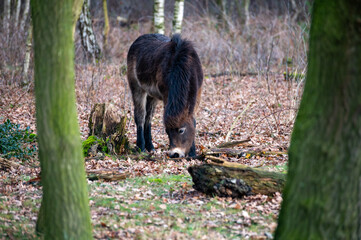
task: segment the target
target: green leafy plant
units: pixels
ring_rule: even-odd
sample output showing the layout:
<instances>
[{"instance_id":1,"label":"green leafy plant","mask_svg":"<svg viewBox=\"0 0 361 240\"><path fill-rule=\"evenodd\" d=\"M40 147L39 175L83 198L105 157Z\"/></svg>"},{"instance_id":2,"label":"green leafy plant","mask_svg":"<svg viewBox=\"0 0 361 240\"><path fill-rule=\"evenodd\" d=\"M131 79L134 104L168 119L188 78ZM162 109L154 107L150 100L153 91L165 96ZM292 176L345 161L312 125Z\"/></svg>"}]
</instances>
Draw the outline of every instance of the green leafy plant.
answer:
<instances>
[{"instance_id":1,"label":"green leafy plant","mask_svg":"<svg viewBox=\"0 0 361 240\"><path fill-rule=\"evenodd\" d=\"M36 134L34 134L32 130L28 127L24 129L21 129L19 124L12 123L8 118L3 124L0 124L0 154L7 158L14 157L21 159L27 158L33 155L37 151L36 142Z\"/></svg>"}]
</instances>

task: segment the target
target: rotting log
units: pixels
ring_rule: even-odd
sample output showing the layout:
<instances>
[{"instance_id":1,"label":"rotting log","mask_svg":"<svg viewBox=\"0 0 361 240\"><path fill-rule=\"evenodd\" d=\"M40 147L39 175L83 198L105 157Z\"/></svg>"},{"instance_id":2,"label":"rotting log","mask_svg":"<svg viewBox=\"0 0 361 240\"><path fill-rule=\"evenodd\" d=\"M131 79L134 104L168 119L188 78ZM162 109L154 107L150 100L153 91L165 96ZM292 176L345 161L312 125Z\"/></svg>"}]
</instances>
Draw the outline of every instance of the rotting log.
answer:
<instances>
[{"instance_id":1,"label":"rotting log","mask_svg":"<svg viewBox=\"0 0 361 240\"><path fill-rule=\"evenodd\" d=\"M87 178L90 180L99 180L101 179L107 181L117 181L126 179L130 174L129 172L120 172L120 170L118 169L100 169L96 170L88 170L86 171L87 175Z\"/></svg>"},{"instance_id":2,"label":"rotting log","mask_svg":"<svg viewBox=\"0 0 361 240\"><path fill-rule=\"evenodd\" d=\"M216 195L222 197L228 197L241 198L241 197L255 194L272 195L277 192L281 192L285 186L286 174L283 173L267 171L253 168L240 164L230 162L217 158L218 159L207 160L206 164L192 166L187 169L192 177L194 185L193 184L194 189L209 195Z\"/></svg>"}]
</instances>

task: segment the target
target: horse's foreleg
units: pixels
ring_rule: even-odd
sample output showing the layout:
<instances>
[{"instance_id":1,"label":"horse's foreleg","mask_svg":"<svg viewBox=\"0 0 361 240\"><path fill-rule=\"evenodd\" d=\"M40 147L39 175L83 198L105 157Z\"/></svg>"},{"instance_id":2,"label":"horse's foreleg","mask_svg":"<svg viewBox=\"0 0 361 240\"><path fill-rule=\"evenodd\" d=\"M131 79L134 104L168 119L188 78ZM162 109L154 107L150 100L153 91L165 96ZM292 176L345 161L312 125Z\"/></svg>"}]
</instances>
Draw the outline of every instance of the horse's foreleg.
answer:
<instances>
[{"instance_id":1,"label":"horse's foreleg","mask_svg":"<svg viewBox=\"0 0 361 240\"><path fill-rule=\"evenodd\" d=\"M196 152L195 141L194 139L192 145L188 154L189 157L196 157ZM196 130L196 122L195 118L193 118L194 127Z\"/></svg>"},{"instance_id":2,"label":"horse's foreleg","mask_svg":"<svg viewBox=\"0 0 361 240\"><path fill-rule=\"evenodd\" d=\"M152 143L151 126L151 122L153 115L157 102L157 100L156 99L149 96L148 95L146 102L146 113L144 131L145 143L145 147L149 152L154 151L154 147Z\"/></svg>"},{"instance_id":3,"label":"horse's foreleg","mask_svg":"<svg viewBox=\"0 0 361 240\"><path fill-rule=\"evenodd\" d=\"M144 130L145 125L146 107L146 93L142 91L133 91L134 112L135 121L137 128L137 147L142 151L146 150L145 149L145 145Z\"/></svg>"}]
</instances>

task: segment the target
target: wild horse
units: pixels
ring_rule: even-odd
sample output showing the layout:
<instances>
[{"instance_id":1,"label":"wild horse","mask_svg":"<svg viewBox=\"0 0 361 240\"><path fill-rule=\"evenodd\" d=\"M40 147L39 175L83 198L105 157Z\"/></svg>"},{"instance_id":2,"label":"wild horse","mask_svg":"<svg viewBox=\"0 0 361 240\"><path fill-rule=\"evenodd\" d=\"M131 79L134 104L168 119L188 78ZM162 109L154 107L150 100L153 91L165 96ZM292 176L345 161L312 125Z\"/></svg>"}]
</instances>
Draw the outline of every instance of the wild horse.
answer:
<instances>
[{"instance_id":1,"label":"wild horse","mask_svg":"<svg viewBox=\"0 0 361 240\"><path fill-rule=\"evenodd\" d=\"M195 156L196 154L194 141L196 124L194 113L197 107L201 97L201 87L203 80L203 76L202 67L198 55L190 42L181 38L179 34L173 35L171 39L163 35L157 34L145 34L136 39L129 49L127 60L127 75L133 99L135 121L137 128L137 146L142 150L154 151L154 147L152 143L151 128L151 122L156 105L158 101L163 101L164 105L164 115L163 120L170 143L169 157L174 157Z\"/></svg>"}]
</instances>

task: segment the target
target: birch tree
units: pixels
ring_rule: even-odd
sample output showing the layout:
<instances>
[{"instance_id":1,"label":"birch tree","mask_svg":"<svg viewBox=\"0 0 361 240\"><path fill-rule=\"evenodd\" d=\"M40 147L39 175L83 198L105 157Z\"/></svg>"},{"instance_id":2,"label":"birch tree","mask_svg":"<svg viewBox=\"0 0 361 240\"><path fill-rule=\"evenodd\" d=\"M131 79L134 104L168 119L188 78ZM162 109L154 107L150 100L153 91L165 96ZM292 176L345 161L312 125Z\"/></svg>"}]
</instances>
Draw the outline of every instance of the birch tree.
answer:
<instances>
[{"instance_id":1,"label":"birch tree","mask_svg":"<svg viewBox=\"0 0 361 240\"><path fill-rule=\"evenodd\" d=\"M80 34L82 45L88 57L91 58L99 59L101 54L101 51L96 39L93 29L91 17L89 9L89 0L85 0L79 17L79 23L78 27L79 27Z\"/></svg>"},{"instance_id":2,"label":"birch tree","mask_svg":"<svg viewBox=\"0 0 361 240\"><path fill-rule=\"evenodd\" d=\"M17 0L16 3L16 8L15 15L14 24L15 30L18 26L19 18L21 6L21 0Z\"/></svg>"},{"instance_id":3,"label":"birch tree","mask_svg":"<svg viewBox=\"0 0 361 240\"><path fill-rule=\"evenodd\" d=\"M74 50L73 37L74 13L71 9L77 1L67 0L49 0L45 1L39 0L32 0L31 12L32 12L34 45L36 116L39 150L39 156L41 167L41 180L43 188L43 196L36 229L43 233L45 239L92 239L87 187L84 164L81 147L79 128L77 118L76 101L74 85ZM83 4L78 3L79 7Z\"/></svg>"},{"instance_id":4,"label":"birch tree","mask_svg":"<svg viewBox=\"0 0 361 240\"><path fill-rule=\"evenodd\" d=\"M175 0L174 7L174 14L172 32L173 34L177 33L181 33L183 17L184 13L184 0Z\"/></svg>"},{"instance_id":5,"label":"birch tree","mask_svg":"<svg viewBox=\"0 0 361 240\"><path fill-rule=\"evenodd\" d=\"M26 22L28 18L30 5L30 0L25 0L24 9L20 23L20 32L23 32L25 28Z\"/></svg>"},{"instance_id":6,"label":"birch tree","mask_svg":"<svg viewBox=\"0 0 361 240\"><path fill-rule=\"evenodd\" d=\"M154 0L154 32L157 33L161 34L165 34L164 9L164 0Z\"/></svg>"},{"instance_id":7,"label":"birch tree","mask_svg":"<svg viewBox=\"0 0 361 240\"><path fill-rule=\"evenodd\" d=\"M283 195L283 201L279 217L279 222L274 239L361 239L361 207L360 203L361 191L361 90L361 36L360 23L361 3L350 0L314 0L309 43L308 67L307 78L302 99L292 135L291 145L289 151L289 168L287 180Z\"/></svg>"}]
</instances>

